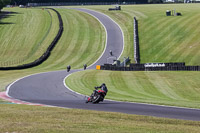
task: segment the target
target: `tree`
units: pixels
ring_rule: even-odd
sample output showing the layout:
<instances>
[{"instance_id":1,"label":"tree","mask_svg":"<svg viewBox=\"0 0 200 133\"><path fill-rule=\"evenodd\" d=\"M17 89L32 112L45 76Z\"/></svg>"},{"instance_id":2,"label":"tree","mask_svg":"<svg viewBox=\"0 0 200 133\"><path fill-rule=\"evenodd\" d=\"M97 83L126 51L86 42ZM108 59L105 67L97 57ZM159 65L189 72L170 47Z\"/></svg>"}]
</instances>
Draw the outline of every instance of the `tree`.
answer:
<instances>
[{"instance_id":1,"label":"tree","mask_svg":"<svg viewBox=\"0 0 200 133\"><path fill-rule=\"evenodd\" d=\"M163 0L148 0L148 3L163 3Z\"/></svg>"},{"instance_id":2,"label":"tree","mask_svg":"<svg viewBox=\"0 0 200 133\"><path fill-rule=\"evenodd\" d=\"M2 8L7 5L10 4L11 0L0 0L0 12Z\"/></svg>"},{"instance_id":3,"label":"tree","mask_svg":"<svg viewBox=\"0 0 200 133\"><path fill-rule=\"evenodd\" d=\"M3 7L3 5L4 5L2 0L0 0L0 12Z\"/></svg>"},{"instance_id":4,"label":"tree","mask_svg":"<svg viewBox=\"0 0 200 133\"><path fill-rule=\"evenodd\" d=\"M11 4L16 5L24 4L28 2L28 0L11 0ZM29 1L30 1L31 0L29 0Z\"/></svg>"}]
</instances>

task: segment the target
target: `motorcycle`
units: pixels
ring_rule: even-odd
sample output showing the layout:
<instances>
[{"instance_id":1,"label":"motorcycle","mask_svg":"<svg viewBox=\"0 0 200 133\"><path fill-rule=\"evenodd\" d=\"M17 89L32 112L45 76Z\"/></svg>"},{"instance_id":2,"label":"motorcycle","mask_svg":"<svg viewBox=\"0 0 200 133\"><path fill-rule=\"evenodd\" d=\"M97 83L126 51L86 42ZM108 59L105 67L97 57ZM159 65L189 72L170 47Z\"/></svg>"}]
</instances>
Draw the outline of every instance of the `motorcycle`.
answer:
<instances>
[{"instance_id":1,"label":"motorcycle","mask_svg":"<svg viewBox=\"0 0 200 133\"><path fill-rule=\"evenodd\" d=\"M105 95L106 97L106 92L102 90L97 90L96 86L94 92L94 94L93 92L91 96L87 98L86 103L90 102L94 104L101 102L103 102Z\"/></svg>"}]
</instances>

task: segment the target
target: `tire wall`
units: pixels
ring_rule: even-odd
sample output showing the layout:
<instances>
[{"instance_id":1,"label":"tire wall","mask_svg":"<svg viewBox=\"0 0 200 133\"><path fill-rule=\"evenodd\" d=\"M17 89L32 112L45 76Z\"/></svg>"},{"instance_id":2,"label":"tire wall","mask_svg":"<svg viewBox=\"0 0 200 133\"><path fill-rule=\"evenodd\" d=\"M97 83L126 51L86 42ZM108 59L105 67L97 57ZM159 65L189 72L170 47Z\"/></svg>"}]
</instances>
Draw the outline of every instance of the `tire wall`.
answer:
<instances>
[{"instance_id":1,"label":"tire wall","mask_svg":"<svg viewBox=\"0 0 200 133\"><path fill-rule=\"evenodd\" d=\"M59 40L62 35L63 31L63 23L60 13L56 10L52 8L47 8L45 9L50 9L54 11L54 13L55 11L57 15L59 20L59 28L58 32L56 36L47 49L39 59L37 59L34 61L30 63L16 66L10 67L0 67L0 70L17 70L31 68L37 66L41 64L46 60L47 60L51 53L51 52Z\"/></svg>"},{"instance_id":2,"label":"tire wall","mask_svg":"<svg viewBox=\"0 0 200 133\"><path fill-rule=\"evenodd\" d=\"M134 27L133 25L134 29L134 55L135 63L138 64L140 63L140 57L139 46L139 42L138 27L138 22L134 16Z\"/></svg>"},{"instance_id":3,"label":"tire wall","mask_svg":"<svg viewBox=\"0 0 200 133\"><path fill-rule=\"evenodd\" d=\"M101 65L101 70L105 70L118 71L200 71L200 66L185 66L185 63L163 63L166 65L163 67L158 67L160 66L152 67L154 66L150 67L145 67L145 64L130 64L129 66L125 67L120 67L115 65L109 64L107 64Z\"/></svg>"}]
</instances>

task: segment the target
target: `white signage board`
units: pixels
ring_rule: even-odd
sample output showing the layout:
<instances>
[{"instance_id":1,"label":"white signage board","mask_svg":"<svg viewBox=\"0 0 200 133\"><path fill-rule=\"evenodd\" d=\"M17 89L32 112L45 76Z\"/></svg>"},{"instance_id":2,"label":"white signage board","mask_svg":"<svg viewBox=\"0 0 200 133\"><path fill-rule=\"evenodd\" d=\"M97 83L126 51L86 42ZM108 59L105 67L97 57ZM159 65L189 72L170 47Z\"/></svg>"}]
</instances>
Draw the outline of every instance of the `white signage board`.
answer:
<instances>
[{"instance_id":1,"label":"white signage board","mask_svg":"<svg viewBox=\"0 0 200 133\"><path fill-rule=\"evenodd\" d=\"M165 67L165 63L145 63L144 66L147 67Z\"/></svg>"}]
</instances>

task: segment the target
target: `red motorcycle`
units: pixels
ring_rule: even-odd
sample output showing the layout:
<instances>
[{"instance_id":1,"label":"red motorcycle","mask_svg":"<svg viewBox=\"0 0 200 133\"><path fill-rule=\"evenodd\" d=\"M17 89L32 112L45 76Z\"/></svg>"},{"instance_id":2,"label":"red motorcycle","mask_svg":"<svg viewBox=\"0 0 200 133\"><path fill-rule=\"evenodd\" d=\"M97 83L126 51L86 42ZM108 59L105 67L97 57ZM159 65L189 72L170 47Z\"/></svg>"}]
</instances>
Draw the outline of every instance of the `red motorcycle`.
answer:
<instances>
[{"instance_id":1,"label":"red motorcycle","mask_svg":"<svg viewBox=\"0 0 200 133\"><path fill-rule=\"evenodd\" d=\"M106 97L106 92L102 90L97 90L96 86L95 89L91 96L87 98L89 99L86 100L86 103L90 102L94 104L101 102L103 102L105 95Z\"/></svg>"}]
</instances>

